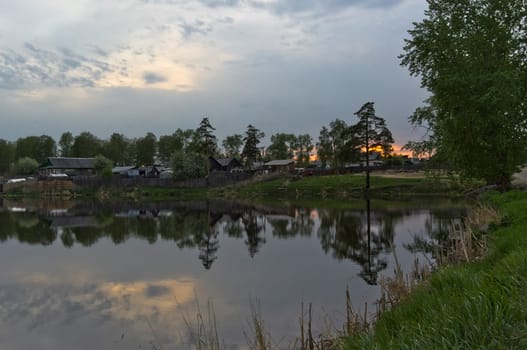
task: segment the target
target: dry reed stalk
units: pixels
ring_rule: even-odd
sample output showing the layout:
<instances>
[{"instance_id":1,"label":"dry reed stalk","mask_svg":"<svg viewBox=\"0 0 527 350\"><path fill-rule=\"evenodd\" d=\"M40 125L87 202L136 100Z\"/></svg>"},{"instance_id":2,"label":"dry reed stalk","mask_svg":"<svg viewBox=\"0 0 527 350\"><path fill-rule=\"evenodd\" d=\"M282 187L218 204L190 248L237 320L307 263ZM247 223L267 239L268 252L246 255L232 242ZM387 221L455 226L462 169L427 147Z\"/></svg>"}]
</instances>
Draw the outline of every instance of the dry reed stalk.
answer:
<instances>
[{"instance_id":1,"label":"dry reed stalk","mask_svg":"<svg viewBox=\"0 0 527 350\"><path fill-rule=\"evenodd\" d=\"M498 212L493 208L486 206L477 206L471 210L469 214L459 223L452 225L452 229L449 233L449 239L446 246L440 247L441 252L439 264L455 264L474 261L479 259L487 253L487 243L485 235L477 234L486 231L490 223L498 220L500 216Z\"/></svg>"}]
</instances>

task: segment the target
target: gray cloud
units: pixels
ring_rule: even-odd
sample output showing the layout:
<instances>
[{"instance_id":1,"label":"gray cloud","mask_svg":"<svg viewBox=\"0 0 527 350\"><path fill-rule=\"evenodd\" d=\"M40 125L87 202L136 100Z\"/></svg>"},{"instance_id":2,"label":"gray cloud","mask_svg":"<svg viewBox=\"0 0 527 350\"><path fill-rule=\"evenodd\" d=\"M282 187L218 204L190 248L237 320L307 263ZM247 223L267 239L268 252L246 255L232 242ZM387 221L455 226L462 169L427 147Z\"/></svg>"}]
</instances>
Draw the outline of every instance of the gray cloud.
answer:
<instances>
[{"instance_id":1,"label":"gray cloud","mask_svg":"<svg viewBox=\"0 0 527 350\"><path fill-rule=\"evenodd\" d=\"M260 0L195 0L202 5L211 8L228 7L226 8L247 7L257 9L266 10L277 15L291 15L304 14L316 16L323 16L335 13L353 7L378 8L389 8L394 6L403 2L405 0L327 0L323 1L317 0L280 0L273 2L268 2ZM183 5L189 2L184 0L139 0L144 3L171 5Z\"/></svg>"},{"instance_id":2,"label":"gray cloud","mask_svg":"<svg viewBox=\"0 0 527 350\"><path fill-rule=\"evenodd\" d=\"M207 35L208 33L212 31L212 27L207 25L206 23L201 20L195 20L193 24L186 22L184 22L180 24L180 31L184 39L188 40L195 34Z\"/></svg>"},{"instance_id":3,"label":"gray cloud","mask_svg":"<svg viewBox=\"0 0 527 350\"><path fill-rule=\"evenodd\" d=\"M143 76L143 78L146 84L154 84L167 81L167 78L157 73L149 72L145 72Z\"/></svg>"},{"instance_id":4,"label":"gray cloud","mask_svg":"<svg viewBox=\"0 0 527 350\"><path fill-rule=\"evenodd\" d=\"M119 69L126 71L125 67L114 67L103 61L83 56L67 48L58 48L56 51L39 48L28 42L22 47L26 50L19 52L9 49L0 52L0 89L16 90L26 88L33 88L43 85L50 87L91 87L95 86L97 81L105 73L115 71Z\"/></svg>"}]
</instances>

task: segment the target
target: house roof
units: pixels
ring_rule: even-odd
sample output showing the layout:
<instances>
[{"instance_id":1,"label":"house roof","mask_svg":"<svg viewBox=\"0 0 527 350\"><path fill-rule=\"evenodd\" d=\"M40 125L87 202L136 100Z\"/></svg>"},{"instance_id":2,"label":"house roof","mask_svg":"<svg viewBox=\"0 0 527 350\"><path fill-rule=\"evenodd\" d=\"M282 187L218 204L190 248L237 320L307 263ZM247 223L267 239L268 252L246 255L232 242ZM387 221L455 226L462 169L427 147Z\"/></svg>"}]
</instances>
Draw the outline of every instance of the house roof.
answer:
<instances>
[{"instance_id":1,"label":"house roof","mask_svg":"<svg viewBox=\"0 0 527 350\"><path fill-rule=\"evenodd\" d=\"M267 166L284 166L294 164L294 160L290 159L285 159L287 160L273 160L268 162L263 165Z\"/></svg>"},{"instance_id":2,"label":"house roof","mask_svg":"<svg viewBox=\"0 0 527 350\"><path fill-rule=\"evenodd\" d=\"M112 173L114 173L114 174L127 172L133 169L134 169L138 168L134 166L117 166L112 169Z\"/></svg>"},{"instance_id":3,"label":"house roof","mask_svg":"<svg viewBox=\"0 0 527 350\"><path fill-rule=\"evenodd\" d=\"M218 158L210 157L208 158L212 161L215 161L218 165L222 167L235 166L242 166L238 159L234 158Z\"/></svg>"},{"instance_id":4,"label":"house roof","mask_svg":"<svg viewBox=\"0 0 527 350\"><path fill-rule=\"evenodd\" d=\"M93 169L94 167L95 158L78 158L56 157L49 157L46 164L42 167L53 169Z\"/></svg>"}]
</instances>

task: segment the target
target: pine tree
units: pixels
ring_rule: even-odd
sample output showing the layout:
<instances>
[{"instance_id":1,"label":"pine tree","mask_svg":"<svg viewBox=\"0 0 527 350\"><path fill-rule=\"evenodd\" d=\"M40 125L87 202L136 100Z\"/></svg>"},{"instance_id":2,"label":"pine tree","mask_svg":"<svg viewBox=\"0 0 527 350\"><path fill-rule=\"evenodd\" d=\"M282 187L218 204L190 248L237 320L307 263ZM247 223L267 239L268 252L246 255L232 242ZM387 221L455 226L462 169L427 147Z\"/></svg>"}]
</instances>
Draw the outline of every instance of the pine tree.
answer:
<instances>
[{"instance_id":1,"label":"pine tree","mask_svg":"<svg viewBox=\"0 0 527 350\"><path fill-rule=\"evenodd\" d=\"M246 135L243 140L245 143L241 155L244 162L246 166L251 166L258 157L261 157L260 152L257 146L262 138L266 135L258 129L253 126L252 124L247 127Z\"/></svg>"}]
</instances>

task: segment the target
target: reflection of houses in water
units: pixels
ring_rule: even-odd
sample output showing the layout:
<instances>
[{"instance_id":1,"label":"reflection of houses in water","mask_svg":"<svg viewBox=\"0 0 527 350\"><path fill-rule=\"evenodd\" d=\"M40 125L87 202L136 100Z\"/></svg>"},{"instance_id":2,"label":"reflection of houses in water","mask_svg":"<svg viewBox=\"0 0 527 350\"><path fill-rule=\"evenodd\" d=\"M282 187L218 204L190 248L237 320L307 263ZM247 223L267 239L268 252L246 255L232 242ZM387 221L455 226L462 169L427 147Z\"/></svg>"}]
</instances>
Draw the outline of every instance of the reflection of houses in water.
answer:
<instances>
[{"instance_id":1,"label":"reflection of houses in water","mask_svg":"<svg viewBox=\"0 0 527 350\"><path fill-rule=\"evenodd\" d=\"M96 217L92 216L55 216L46 218L47 221L50 222L50 227L55 229L60 228L70 228L91 227L95 227L98 225Z\"/></svg>"}]
</instances>

